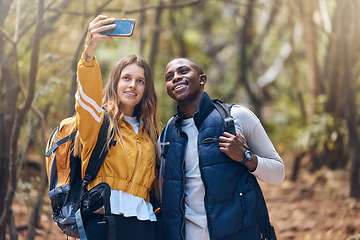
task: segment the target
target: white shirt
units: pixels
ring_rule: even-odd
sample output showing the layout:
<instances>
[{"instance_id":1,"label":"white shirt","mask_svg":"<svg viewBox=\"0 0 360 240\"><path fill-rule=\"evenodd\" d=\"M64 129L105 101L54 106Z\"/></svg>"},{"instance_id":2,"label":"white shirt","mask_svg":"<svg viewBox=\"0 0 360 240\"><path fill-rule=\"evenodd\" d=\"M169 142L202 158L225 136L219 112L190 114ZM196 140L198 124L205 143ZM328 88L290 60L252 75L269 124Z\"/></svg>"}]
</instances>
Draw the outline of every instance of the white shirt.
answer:
<instances>
[{"instance_id":1,"label":"white shirt","mask_svg":"<svg viewBox=\"0 0 360 240\"><path fill-rule=\"evenodd\" d=\"M210 239L207 226L207 221L204 202L205 190L201 177L199 166L199 160L197 143L198 137L198 130L196 126L193 117L189 119L185 119L180 123L182 130L188 135L188 140L187 147L185 151L185 228L186 232L185 233L186 239L206 240Z\"/></svg>"},{"instance_id":2,"label":"white shirt","mask_svg":"<svg viewBox=\"0 0 360 240\"><path fill-rule=\"evenodd\" d=\"M153 211L153 208L151 204L140 197L118 190L111 189L110 203L111 207L111 214L122 214L126 217L131 217L136 216L140 220L145 220L156 221L156 217ZM125 120L131 124L137 134L139 127L139 123L136 118L137 117L132 117L124 116Z\"/></svg>"}]
</instances>

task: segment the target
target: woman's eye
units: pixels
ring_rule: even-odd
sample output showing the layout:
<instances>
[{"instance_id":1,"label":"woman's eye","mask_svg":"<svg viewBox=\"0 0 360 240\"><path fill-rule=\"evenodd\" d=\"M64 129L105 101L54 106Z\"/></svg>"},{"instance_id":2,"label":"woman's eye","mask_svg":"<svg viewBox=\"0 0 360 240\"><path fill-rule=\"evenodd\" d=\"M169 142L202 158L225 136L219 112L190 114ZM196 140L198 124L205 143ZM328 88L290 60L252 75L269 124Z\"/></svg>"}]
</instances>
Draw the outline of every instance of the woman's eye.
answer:
<instances>
[{"instance_id":1,"label":"woman's eye","mask_svg":"<svg viewBox=\"0 0 360 240\"><path fill-rule=\"evenodd\" d=\"M144 84L145 84L145 81L141 79L137 81L139 82L137 83Z\"/></svg>"}]
</instances>

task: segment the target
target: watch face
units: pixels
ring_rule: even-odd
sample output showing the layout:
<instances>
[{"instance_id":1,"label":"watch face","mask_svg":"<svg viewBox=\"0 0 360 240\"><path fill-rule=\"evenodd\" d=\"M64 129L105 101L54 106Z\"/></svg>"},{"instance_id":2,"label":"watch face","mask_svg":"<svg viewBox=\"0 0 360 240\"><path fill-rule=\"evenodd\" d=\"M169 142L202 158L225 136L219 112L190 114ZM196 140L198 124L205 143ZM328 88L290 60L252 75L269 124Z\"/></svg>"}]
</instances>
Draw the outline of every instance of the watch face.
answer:
<instances>
[{"instance_id":1,"label":"watch face","mask_svg":"<svg viewBox=\"0 0 360 240\"><path fill-rule=\"evenodd\" d=\"M251 159L252 157L252 153L249 151L247 151L245 152L245 156L247 159Z\"/></svg>"}]
</instances>

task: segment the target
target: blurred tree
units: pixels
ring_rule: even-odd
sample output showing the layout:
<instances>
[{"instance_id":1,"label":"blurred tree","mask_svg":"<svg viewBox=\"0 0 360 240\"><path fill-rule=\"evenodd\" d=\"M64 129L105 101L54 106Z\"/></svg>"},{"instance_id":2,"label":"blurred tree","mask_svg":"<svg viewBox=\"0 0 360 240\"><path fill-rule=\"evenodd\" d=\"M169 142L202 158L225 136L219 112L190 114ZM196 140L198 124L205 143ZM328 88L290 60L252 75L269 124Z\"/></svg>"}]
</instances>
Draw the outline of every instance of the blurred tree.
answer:
<instances>
[{"instance_id":1,"label":"blurred tree","mask_svg":"<svg viewBox=\"0 0 360 240\"><path fill-rule=\"evenodd\" d=\"M314 113L315 101L320 94L324 94L319 90L322 89L320 79L318 57L317 44L319 44L316 28L313 18L315 9L316 2L312 0L299 0L298 3L300 7L302 14L304 34L304 38L306 46L305 50L308 69L307 74L307 78L309 93L309 99L308 110L310 115Z\"/></svg>"},{"instance_id":2,"label":"blurred tree","mask_svg":"<svg viewBox=\"0 0 360 240\"><path fill-rule=\"evenodd\" d=\"M335 1L331 3L321 0L317 2L305 0L297 2L303 22L306 63L307 85L308 90L304 93L309 96L307 103L307 109L301 107L303 114L308 113L308 117L302 123L302 133L309 136L306 147L296 155L292 179L296 180L296 174L300 165L300 159L309 154L311 161L311 169L315 171L324 166L333 169L346 168L350 156L351 164L350 196L360 197L360 183L359 174L360 168L359 159L358 112L356 93L358 89L359 69L359 59L358 55L359 47L356 43L360 33L355 26L359 23L360 19L354 12L359 9L360 5L353 1ZM322 52L321 43L327 44L326 52ZM322 21L315 21L320 14ZM347 128L347 132L343 130Z\"/></svg>"},{"instance_id":3,"label":"blurred tree","mask_svg":"<svg viewBox=\"0 0 360 240\"><path fill-rule=\"evenodd\" d=\"M6 92L4 92L6 101L3 104L1 112L1 126L0 131L2 140L1 143L1 176L7 176L1 180L0 188L3 189L5 194L0 196L1 200L0 211L1 209L0 224L0 238L3 239L5 235L5 228L12 216L12 200L15 192L17 181L17 170L16 166L18 143L20 129L23 123L26 113L30 110L35 93L35 82L37 77L39 53L40 41L42 30L44 10L44 1L40 0L38 4L38 8L35 28L32 45L30 67L28 77L27 88L22 83L23 80L19 78L17 49L19 41L18 36L19 18L17 18L14 38L11 38L7 32L3 29L5 18L8 14L11 2L1 1L2 10L1 15L5 17L1 19L0 24L2 36L0 39L0 51L2 84L6 85ZM5 56L6 40L12 45L8 58ZM10 235L16 237L16 233L10 231ZM22 102L18 107L17 103L18 101ZM15 72L11 69L15 67ZM21 91L22 96L19 95ZM3 167L9 167L6 169Z\"/></svg>"},{"instance_id":4,"label":"blurred tree","mask_svg":"<svg viewBox=\"0 0 360 240\"><path fill-rule=\"evenodd\" d=\"M79 38L76 50L74 54L73 53L73 58L71 66L72 72L72 79L69 94L68 116L72 116L75 112L74 105L75 107L75 96L74 98L77 88L77 72L76 72L78 60L80 59L82 51L83 51L85 39L88 31L87 26L85 23L88 18L88 15L90 14L93 18L100 14L112 1L113 0L108 0L104 2L92 13L88 13L87 14L87 9L85 6L82 16L78 16L83 18L82 22L84 23L84 28ZM87 4L86 1L85 4Z\"/></svg>"},{"instance_id":5,"label":"blurred tree","mask_svg":"<svg viewBox=\"0 0 360 240\"><path fill-rule=\"evenodd\" d=\"M336 119L345 119L348 132L349 150L346 150L346 146L340 142L339 145L334 147L336 149L340 148L336 154L327 155L327 161L331 161L333 166L343 166L346 161L347 152L350 152L351 164L351 170L350 193L351 196L360 198L360 160L359 151L358 118L359 114L357 111L356 101L357 87L356 82L359 78L359 71L355 68L358 68L360 47L356 40L360 38L360 31L357 26L360 24L360 18L357 13L357 10L360 9L360 3L356 1L346 0L337 0L337 8L333 18L333 33L330 39L328 57L325 76L328 84L327 93L327 101L325 107L326 112L332 113ZM337 129L333 130L338 133Z\"/></svg>"}]
</instances>

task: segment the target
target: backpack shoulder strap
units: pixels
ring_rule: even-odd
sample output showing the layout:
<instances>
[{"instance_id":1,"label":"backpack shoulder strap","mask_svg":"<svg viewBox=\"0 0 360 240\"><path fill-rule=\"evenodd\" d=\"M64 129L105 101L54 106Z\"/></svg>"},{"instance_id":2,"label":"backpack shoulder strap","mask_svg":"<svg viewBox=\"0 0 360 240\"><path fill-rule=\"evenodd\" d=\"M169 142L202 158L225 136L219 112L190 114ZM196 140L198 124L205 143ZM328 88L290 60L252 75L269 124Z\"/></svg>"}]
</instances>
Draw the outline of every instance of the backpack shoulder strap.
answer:
<instances>
[{"instance_id":1,"label":"backpack shoulder strap","mask_svg":"<svg viewBox=\"0 0 360 240\"><path fill-rule=\"evenodd\" d=\"M215 107L221 116L222 119L224 124L225 130L227 132L231 133L232 135L236 135L235 127L233 118L230 113L230 110L232 106L232 103L231 105L222 101L217 99L213 99L212 101L213 101Z\"/></svg>"},{"instance_id":2,"label":"backpack shoulder strap","mask_svg":"<svg viewBox=\"0 0 360 240\"><path fill-rule=\"evenodd\" d=\"M170 118L160 136L161 153L160 160L159 179L159 189L160 203L162 200L162 177L164 172L165 166L165 162L167 153L169 148L170 142L170 138L172 130L174 127L174 121L176 117L176 115L175 115L171 118Z\"/></svg>"},{"instance_id":3,"label":"backpack shoulder strap","mask_svg":"<svg viewBox=\"0 0 360 240\"><path fill-rule=\"evenodd\" d=\"M74 131L74 132L70 134L62 139L54 143L48 150L45 154L46 157L49 157L58 147L66 142L71 140L74 139L77 132L78 131ZM56 128L51 135L50 138L51 139L53 138L54 134L57 134L59 128ZM49 142L50 144L50 141Z\"/></svg>"},{"instance_id":4,"label":"backpack shoulder strap","mask_svg":"<svg viewBox=\"0 0 360 240\"><path fill-rule=\"evenodd\" d=\"M166 156L170 143L170 136L169 132L171 133L173 126L174 128L174 124L175 116L177 115L175 115L169 119L166 125L166 126L162 132L160 136L161 152L161 157L166 158Z\"/></svg>"},{"instance_id":5,"label":"backpack shoulder strap","mask_svg":"<svg viewBox=\"0 0 360 240\"><path fill-rule=\"evenodd\" d=\"M100 168L103 163L108 152L110 147L115 144L113 137L114 137L114 131L111 132L111 138L109 144L107 141L108 134L108 130L110 125L110 120L105 108L103 110L104 114L104 118L101 126L99 132L97 141L95 146L90 157L88 165L85 171L85 173L81 188L81 192L80 196L83 196L83 194L86 190L86 186L88 185L89 181L95 178ZM110 192L105 193L103 190L102 194L105 213L104 220L108 221L108 239L115 239L115 221L111 215L110 197ZM79 233L86 236L85 230L81 221L82 217L79 209L76 215L78 215L76 221L79 228Z\"/></svg>"},{"instance_id":6,"label":"backpack shoulder strap","mask_svg":"<svg viewBox=\"0 0 360 240\"><path fill-rule=\"evenodd\" d=\"M108 147L107 142L108 129L110 124L110 122L109 117L106 111L104 109L104 118L101 126L99 132L98 138L95 146L93 150L86 170L85 173L83 181L84 187L86 187L90 180L94 179L96 176L107 154L109 149L113 144L113 140L112 138Z\"/></svg>"}]
</instances>

